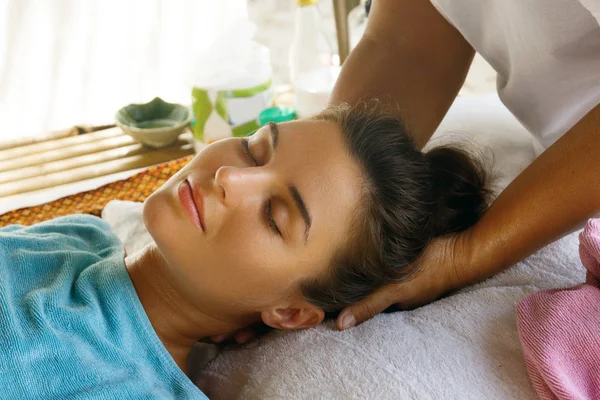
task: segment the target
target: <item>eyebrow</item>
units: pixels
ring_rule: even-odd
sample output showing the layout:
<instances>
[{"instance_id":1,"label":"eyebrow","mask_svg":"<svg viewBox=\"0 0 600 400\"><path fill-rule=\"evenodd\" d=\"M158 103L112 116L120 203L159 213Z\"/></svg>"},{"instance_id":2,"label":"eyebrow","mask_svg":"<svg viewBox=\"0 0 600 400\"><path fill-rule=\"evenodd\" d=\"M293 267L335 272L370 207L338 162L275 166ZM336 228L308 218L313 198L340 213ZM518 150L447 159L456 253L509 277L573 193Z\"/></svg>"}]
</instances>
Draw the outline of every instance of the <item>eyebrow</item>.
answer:
<instances>
[{"instance_id":1,"label":"eyebrow","mask_svg":"<svg viewBox=\"0 0 600 400\"><path fill-rule=\"evenodd\" d=\"M312 223L312 219L308 210L303 200L303 199L298 190L294 185L288 185L288 189L304 221L306 226L304 234L304 238L305 246L307 241L310 230Z\"/></svg>"},{"instance_id":2,"label":"eyebrow","mask_svg":"<svg viewBox=\"0 0 600 400\"><path fill-rule=\"evenodd\" d=\"M273 150L276 150L278 146L279 142L279 131L278 126L277 124L273 122L269 122L268 125L270 129L271 137L273 148Z\"/></svg>"}]
</instances>

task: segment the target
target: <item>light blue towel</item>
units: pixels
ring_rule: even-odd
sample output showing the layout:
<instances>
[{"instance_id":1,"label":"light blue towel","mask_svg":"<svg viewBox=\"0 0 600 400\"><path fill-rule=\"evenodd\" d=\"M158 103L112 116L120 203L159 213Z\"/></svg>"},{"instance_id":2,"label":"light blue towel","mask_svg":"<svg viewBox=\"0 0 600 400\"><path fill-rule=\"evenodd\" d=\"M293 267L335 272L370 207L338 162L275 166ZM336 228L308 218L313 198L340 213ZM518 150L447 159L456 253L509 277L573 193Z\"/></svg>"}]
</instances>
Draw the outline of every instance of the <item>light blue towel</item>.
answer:
<instances>
[{"instance_id":1,"label":"light blue towel","mask_svg":"<svg viewBox=\"0 0 600 400\"><path fill-rule=\"evenodd\" d=\"M123 262L123 247L106 222L93 216L76 215L56 219L29 227L13 225L0 229L0 399L208 399L177 366L156 335L138 298Z\"/></svg>"}]
</instances>

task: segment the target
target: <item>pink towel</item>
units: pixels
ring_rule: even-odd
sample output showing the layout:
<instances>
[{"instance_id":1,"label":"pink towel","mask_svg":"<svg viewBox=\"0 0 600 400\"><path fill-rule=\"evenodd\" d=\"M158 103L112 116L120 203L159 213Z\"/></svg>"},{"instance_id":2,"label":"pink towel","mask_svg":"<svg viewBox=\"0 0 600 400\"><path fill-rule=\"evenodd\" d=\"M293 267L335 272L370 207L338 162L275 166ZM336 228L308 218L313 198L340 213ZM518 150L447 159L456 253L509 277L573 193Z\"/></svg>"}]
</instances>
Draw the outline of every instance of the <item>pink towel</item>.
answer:
<instances>
[{"instance_id":1,"label":"pink towel","mask_svg":"<svg viewBox=\"0 0 600 400\"><path fill-rule=\"evenodd\" d=\"M586 283L570 289L538 291L521 301L517 307L518 327L527 367L534 388L542 399L600 399L600 219L590 219L580 237L580 257L587 270Z\"/></svg>"}]
</instances>

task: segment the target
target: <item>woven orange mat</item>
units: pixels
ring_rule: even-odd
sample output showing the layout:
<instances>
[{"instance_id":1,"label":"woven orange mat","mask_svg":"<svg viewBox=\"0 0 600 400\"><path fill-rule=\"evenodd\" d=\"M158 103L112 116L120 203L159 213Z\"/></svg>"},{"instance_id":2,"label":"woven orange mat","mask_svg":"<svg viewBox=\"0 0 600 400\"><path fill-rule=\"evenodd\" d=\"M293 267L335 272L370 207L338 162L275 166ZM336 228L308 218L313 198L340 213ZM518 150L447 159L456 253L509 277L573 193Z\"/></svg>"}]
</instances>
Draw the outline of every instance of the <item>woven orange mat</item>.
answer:
<instances>
[{"instance_id":1,"label":"woven orange mat","mask_svg":"<svg viewBox=\"0 0 600 400\"><path fill-rule=\"evenodd\" d=\"M99 217L102 210L107 203L112 200L124 200L142 202L172 176L191 160L194 156L189 156L154 166L127 179L113 182L96 189L72 195L44 204L11 211L0 216L0 227L12 224L30 225L57 217L73 214L91 214Z\"/></svg>"}]
</instances>

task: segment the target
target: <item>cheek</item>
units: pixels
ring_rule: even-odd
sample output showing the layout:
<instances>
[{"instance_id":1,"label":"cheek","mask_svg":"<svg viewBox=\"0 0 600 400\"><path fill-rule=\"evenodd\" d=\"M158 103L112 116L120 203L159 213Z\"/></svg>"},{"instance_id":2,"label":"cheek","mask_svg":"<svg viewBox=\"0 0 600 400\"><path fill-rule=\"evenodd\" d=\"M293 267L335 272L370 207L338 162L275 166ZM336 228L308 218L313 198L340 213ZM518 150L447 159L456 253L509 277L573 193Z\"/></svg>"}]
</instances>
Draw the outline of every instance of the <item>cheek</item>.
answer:
<instances>
[{"instance_id":1,"label":"cheek","mask_svg":"<svg viewBox=\"0 0 600 400\"><path fill-rule=\"evenodd\" d=\"M297 267L293 265L297 260L288 252L283 250L282 245L277 240L266 233L257 233L257 228L251 229L255 225L241 223L235 224L227 224L227 228L220 232L219 240L206 242L206 253L201 256L206 262L206 269L215 272L209 279L214 280L214 284L234 296L232 300L248 305L265 305L286 295L292 287L298 276Z\"/></svg>"},{"instance_id":2,"label":"cheek","mask_svg":"<svg viewBox=\"0 0 600 400\"><path fill-rule=\"evenodd\" d=\"M222 223L217 235L207 242L213 244L220 248L223 252L232 251L251 257L255 254L259 254L263 252L269 253L276 250L277 244L274 237L271 236L261 224L258 217L254 216L252 211L241 212L229 215Z\"/></svg>"},{"instance_id":3,"label":"cheek","mask_svg":"<svg viewBox=\"0 0 600 400\"><path fill-rule=\"evenodd\" d=\"M325 244L304 247L288 246L281 242L280 238L271 234L258 218L237 216L226 222L214 241L207 242L206 250L214 264L221 267L224 274L228 274L239 286L244 287L257 286L264 293L276 293L284 295L295 287L299 281L306 279L315 279L320 277L326 270L332 257L329 247Z\"/></svg>"},{"instance_id":4,"label":"cheek","mask_svg":"<svg viewBox=\"0 0 600 400\"><path fill-rule=\"evenodd\" d=\"M276 265L265 263L265 253L257 253L249 255L243 251L243 244L224 252L212 251L208 253L203 253L195 263L188 261L188 265L180 265L181 283L191 295L198 299L199 303L212 305L216 307L224 307L223 312L255 312L273 304L279 299L284 297L290 292L289 281L289 274L281 273L285 266L280 264Z\"/></svg>"}]
</instances>

